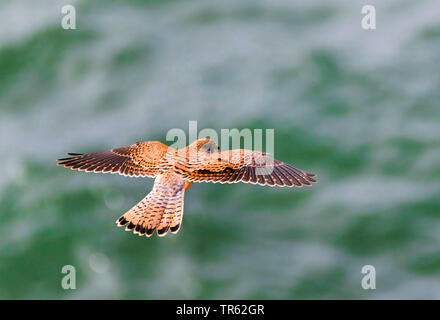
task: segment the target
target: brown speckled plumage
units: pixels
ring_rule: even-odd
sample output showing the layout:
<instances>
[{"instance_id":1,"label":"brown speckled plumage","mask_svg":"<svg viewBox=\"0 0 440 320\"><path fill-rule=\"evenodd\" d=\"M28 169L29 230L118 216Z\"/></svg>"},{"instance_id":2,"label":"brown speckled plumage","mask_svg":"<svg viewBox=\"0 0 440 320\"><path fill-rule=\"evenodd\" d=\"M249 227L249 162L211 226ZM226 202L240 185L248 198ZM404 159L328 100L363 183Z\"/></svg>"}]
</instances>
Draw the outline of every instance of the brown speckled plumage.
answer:
<instances>
[{"instance_id":1,"label":"brown speckled plumage","mask_svg":"<svg viewBox=\"0 0 440 320\"><path fill-rule=\"evenodd\" d=\"M90 172L108 172L137 177L155 177L153 189L145 198L119 218L116 222L119 226L126 226L126 230L133 230L134 234L151 236L156 229L158 236L165 236L168 232L177 233L182 223L185 191L195 182L233 183L240 182L274 186L300 187L315 182L314 175L267 156L264 152L240 149L219 152L216 144L211 139L200 139L185 148L178 150L156 141L144 142L137 142L132 145L100 152L82 154L70 153L68 158L58 159L58 164L72 169Z\"/></svg>"}]
</instances>

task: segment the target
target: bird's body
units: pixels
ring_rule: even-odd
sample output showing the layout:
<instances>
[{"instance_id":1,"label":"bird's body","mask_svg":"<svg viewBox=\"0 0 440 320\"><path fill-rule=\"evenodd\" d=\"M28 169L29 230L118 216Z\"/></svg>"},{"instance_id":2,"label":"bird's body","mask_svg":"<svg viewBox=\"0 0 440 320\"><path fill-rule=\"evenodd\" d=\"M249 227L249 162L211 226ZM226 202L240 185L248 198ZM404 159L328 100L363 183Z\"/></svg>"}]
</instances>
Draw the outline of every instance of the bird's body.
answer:
<instances>
[{"instance_id":1,"label":"bird's body","mask_svg":"<svg viewBox=\"0 0 440 320\"><path fill-rule=\"evenodd\" d=\"M211 139L200 139L185 148L175 149L156 141L137 142L132 145L101 152L82 154L69 153L69 158L59 159L58 164L72 169L90 172L110 172L130 176L155 178L153 189L147 196L116 221L119 226L126 226L126 230L131 230L140 235L151 236L156 229L159 236L164 236L168 232L177 233L182 223L185 191L195 182L233 183L240 182L274 186L293 186L312 185L314 175L267 156L264 152L242 149L238 149L219 152L216 144Z\"/></svg>"}]
</instances>

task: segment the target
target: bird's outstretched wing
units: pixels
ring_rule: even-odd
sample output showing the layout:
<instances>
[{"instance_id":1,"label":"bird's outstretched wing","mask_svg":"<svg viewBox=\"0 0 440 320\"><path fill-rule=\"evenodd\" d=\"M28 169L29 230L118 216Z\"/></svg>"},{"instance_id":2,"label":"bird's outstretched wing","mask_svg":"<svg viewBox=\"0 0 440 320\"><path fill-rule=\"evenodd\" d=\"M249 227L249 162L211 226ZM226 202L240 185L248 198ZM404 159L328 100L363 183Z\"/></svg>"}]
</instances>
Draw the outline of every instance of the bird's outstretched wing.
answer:
<instances>
[{"instance_id":1,"label":"bird's outstretched wing","mask_svg":"<svg viewBox=\"0 0 440 320\"><path fill-rule=\"evenodd\" d=\"M264 152L242 149L236 149L227 151L210 153L198 153L198 157L188 157L191 159L186 163L178 162L175 167L177 172L183 176L186 180L194 182L209 182L232 183L241 182L274 186L294 186L310 185L317 180L313 179L315 175L302 170L268 156Z\"/></svg>"},{"instance_id":2,"label":"bird's outstretched wing","mask_svg":"<svg viewBox=\"0 0 440 320\"><path fill-rule=\"evenodd\" d=\"M59 159L57 164L77 170L89 172L106 172L117 173L128 176L145 176L154 177L167 165L162 160L169 147L156 141L153 148L150 142L137 142L133 145L112 149L107 151L81 154L75 153L67 153L71 157Z\"/></svg>"}]
</instances>

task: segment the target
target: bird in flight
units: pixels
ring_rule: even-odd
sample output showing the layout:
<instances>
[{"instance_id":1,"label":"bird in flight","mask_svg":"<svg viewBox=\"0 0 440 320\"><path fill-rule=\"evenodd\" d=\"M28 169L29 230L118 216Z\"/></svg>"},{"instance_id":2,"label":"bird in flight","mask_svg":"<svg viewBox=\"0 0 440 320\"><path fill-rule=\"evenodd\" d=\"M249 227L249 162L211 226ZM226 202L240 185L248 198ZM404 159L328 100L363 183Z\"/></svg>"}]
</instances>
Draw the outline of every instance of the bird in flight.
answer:
<instances>
[{"instance_id":1,"label":"bird in flight","mask_svg":"<svg viewBox=\"0 0 440 320\"><path fill-rule=\"evenodd\" d=\"M195 182L232 183L242 182L262 185L294 187L309 186L316 181L313 174L299 169L268 156L265 152L242 149L219 151L216 143L208 138L196 140L186 148L176 149L157 141L151 141L137 142L131 145L112 149L107 151L81 154L77 153L67 153L71 157L59 159L57 164L76 170L98 173L103 172L118 173L126 176L137 177L150 177L155 178L153 189L146 197L120 217L116 222L118 226L126 226L125 230L149 237L157 230L157 236L165 236L168 232L177 233L182 223L185 191Z\"/></svg>"}]
</instances>

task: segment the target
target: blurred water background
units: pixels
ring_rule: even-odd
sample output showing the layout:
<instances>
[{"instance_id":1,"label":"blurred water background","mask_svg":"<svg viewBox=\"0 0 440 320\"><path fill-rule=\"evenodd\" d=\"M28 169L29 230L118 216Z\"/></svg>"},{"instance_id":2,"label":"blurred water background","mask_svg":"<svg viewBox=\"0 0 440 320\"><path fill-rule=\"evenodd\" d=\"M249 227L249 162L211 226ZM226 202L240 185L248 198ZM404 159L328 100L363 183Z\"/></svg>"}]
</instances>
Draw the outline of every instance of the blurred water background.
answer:
<instances>
[{"instance_id":1,"label":"blurred water background","mask_svg":"<svg viewBox=\"0 0 440 320\"><path fill-rule=\"evenodd\" d=\"M438 1L268 1L256 0L188 1L69 1L76 7L77 30L63 30L60 25L62 1L1 0L0 7L0 199L0 299L196 299L273 299L363 299L440 298L440 26ZM130 179L122 176L79 173L56 166L54 161L66 152L99 151L143 140L164 140L170 128L188 129L188 120L197 120L199 128L275 128L275 157L318 175L319 183L311 188L287 189L244 185L196 184L186 192L184 224L177 236L142 238L116 228L114 221L152 188L153 179ZM377 30L368 32L361 28L361 9L365 3L377 6ZM61 289L61 267L72 264L77 270L77 290ZM376 267L376 290L361 289L361 267L370 264Z\"/></svg>"}]
</instances>

